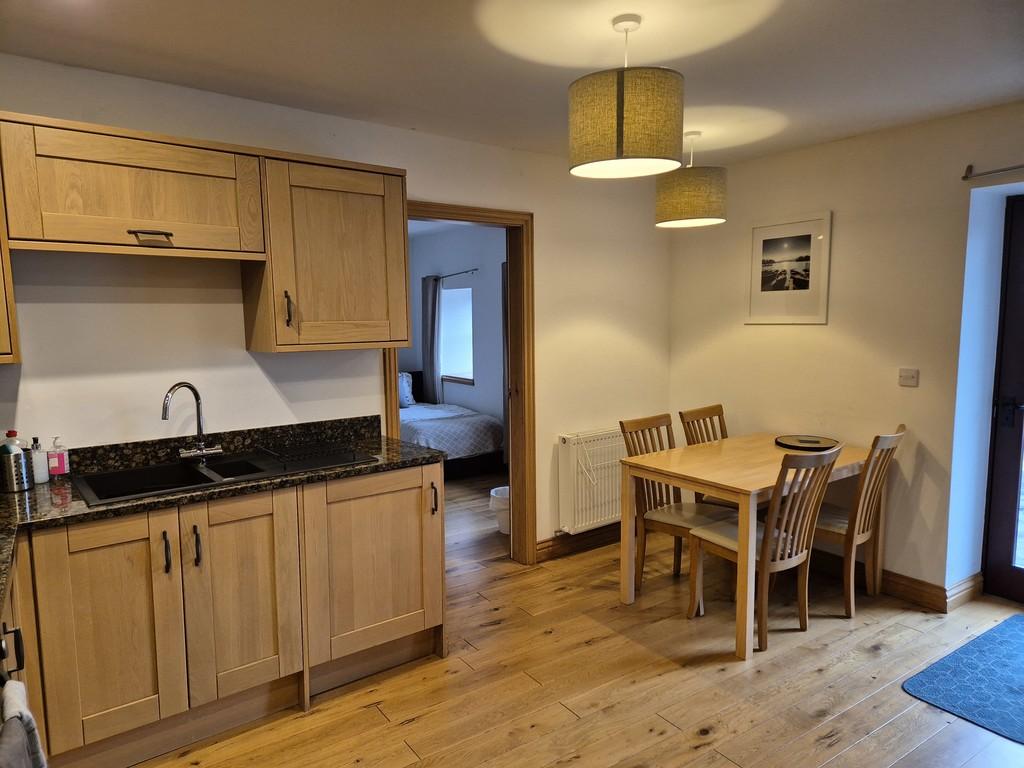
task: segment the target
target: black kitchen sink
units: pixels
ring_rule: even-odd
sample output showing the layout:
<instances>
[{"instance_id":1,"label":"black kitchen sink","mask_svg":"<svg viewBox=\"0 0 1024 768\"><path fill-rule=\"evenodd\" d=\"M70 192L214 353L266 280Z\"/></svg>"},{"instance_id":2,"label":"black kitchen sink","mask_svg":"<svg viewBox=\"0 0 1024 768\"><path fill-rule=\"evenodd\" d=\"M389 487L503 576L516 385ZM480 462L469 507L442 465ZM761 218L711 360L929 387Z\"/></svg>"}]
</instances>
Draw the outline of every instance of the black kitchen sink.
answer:
<instances>
[{"instance_id":1,"label":"black kitchen sink","mask_svg":"<svg viewBox=\"0 0 1024 768\"><path fill-rule=\"evenodd\" d=\"M253 480L315 469L366 464L377 461L376 457L336 445L316 444L296 447L280 451L257 449L251 452L208 456L201 460L183 460L177 463L108 472L73 476L73 482L89 506Z\"/></svg>"},{"instance_id":2,"label":"black kitchen sink","mask_svg":"<svg viewBox=\"0 0 1024 768\"><path fill-rule=\"evenodd\" d=\"M181 462L173 464L160 465L79 476L72 479L89 505L106 502L138 498L211 485L219 482L217 478L203 472L198 465Z\"/></svg>"}]
</instances>

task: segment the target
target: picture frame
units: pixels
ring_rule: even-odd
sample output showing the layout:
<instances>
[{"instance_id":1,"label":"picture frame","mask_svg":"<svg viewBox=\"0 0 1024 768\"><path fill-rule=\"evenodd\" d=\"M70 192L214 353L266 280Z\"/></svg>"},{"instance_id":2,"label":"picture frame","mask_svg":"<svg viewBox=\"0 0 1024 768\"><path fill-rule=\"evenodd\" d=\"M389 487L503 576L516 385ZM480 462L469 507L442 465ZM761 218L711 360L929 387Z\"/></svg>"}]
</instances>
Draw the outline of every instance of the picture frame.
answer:
<instances>
[{"instance_id":1,"label":"picture frame","mask_svg":"<svg viewBox=\"0 0 1024 768\"><path fill-rule=\"evenodd\" d=\"M753 226L748 301L748 317L745 324L827 324L829 285L832 211L825 211L790 219L780 223Z\"/></svg>"}]
</instances>

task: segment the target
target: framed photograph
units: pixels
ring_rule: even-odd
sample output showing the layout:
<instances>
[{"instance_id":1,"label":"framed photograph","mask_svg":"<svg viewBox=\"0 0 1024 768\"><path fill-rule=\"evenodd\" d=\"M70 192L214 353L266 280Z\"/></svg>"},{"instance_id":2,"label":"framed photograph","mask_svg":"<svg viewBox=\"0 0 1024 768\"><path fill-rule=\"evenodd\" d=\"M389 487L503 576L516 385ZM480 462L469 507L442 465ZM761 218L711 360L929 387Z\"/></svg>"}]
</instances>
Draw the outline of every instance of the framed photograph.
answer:
<instances>
[{"instance_id":1,"label":"framed photograph","mask_svg":"<svg viewBox=\"0 0 1024 768\"><path fill-rule=\"evenodd\" d=\"M830 257L831 215L828 211L777 224L758 226L753 229L749 294L748 324L827 324Z\"/></svg>"}]
</instances>

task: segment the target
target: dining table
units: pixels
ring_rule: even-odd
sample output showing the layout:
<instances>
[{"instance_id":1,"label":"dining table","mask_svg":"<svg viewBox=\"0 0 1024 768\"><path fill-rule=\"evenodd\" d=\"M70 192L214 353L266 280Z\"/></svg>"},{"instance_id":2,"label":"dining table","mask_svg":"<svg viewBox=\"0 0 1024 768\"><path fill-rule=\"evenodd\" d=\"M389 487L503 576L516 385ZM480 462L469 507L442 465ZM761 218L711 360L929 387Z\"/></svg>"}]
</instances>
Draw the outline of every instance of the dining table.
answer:
<instances>
[{"instance_id":1,"label":"dining table","mask_svg":"<svg viewBox=\"0 0 1024 768\"><path fill-rule=\"evenodd\" d=\"M735 652L739 659L750 659L753 653L754 610L757 516L758 504L769 500L778 479L783 455L803 452L781 448L775 442L776 434L756 433L654 452L622 459L620 565L620 601L631 605L635 599L636 516L634 484L648 480L734 502L738 505L738 545L736 597ZM842 449L829 479L829 483L858 475L861 471L869 451L863 447L846 444Z\"/></svg>"}]
</instances>

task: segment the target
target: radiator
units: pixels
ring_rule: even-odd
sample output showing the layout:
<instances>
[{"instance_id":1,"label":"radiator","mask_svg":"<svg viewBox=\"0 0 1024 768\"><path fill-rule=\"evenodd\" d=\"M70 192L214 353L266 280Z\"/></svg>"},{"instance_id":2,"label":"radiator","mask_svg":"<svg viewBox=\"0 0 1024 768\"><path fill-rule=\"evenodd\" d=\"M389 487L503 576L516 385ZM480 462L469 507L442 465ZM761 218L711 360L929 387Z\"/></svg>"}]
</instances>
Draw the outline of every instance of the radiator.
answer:
<instances>
[{"instance_id":1,"label":"radiator","mask_svg":"<svg viewBox=\"0 0 1024 768\"><path fill-rule=\"evenodd\" d=\"M575 534L618 521L621 515L620 508L621 460L626 454L624 440L619 429L564 434L560 436L558 465L559 483L559 527L564 533Z\"/></svg>"}]
</instances>

